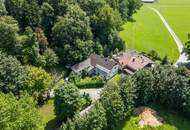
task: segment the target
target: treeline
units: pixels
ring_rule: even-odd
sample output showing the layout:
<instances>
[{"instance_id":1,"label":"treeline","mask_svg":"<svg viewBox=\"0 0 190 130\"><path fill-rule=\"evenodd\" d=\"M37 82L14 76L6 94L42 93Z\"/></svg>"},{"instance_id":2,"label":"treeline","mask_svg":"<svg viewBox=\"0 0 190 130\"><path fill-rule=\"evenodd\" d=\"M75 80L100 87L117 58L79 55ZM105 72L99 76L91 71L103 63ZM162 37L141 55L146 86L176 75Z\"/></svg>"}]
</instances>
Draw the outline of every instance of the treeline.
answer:
<instances>
[{"instance_id":1,"label":"treeline","mask_svg":"<svg viewBox=\"0 0 190 130\"><path fill-rule=\"evenodd\" d=\"M58 62L67 65L72 65L88 57L90 53L95 52L99 54L110 55L116 51L125 49L125 45L118 35L118 31L120 31L122 23L130 20L132 16L141 6L141 1L139 0L90 0L20 0L0 0L0 48L5 52L16 57L24 64L31 64L36 66L49 67L55 66Z\"/></svg>"},{"instance_id":2,"label":"treeline","mask_svg":"<svg viewBox=\"0 0 190 130\"><path fill-rule=\"evenodd\" d=\"M190 117L190 75L189 71L184 68L175 68L171 66L155 66L157 67L145 69L136 73L135 75L131 76L125 76L117 83L113 81L108 83L105 87L101 95L100 99L91 109L86 115L82 116L77 115L68 117L68 121L62 125L62 130L87 130L94 129L98 130L109 129L115 129L119 125L120 125L123 120L127 119L131 114L134 108L142 105L148 105L154 103L159 104L182 113L188 117Z\"/></svg>"}]
</instances>

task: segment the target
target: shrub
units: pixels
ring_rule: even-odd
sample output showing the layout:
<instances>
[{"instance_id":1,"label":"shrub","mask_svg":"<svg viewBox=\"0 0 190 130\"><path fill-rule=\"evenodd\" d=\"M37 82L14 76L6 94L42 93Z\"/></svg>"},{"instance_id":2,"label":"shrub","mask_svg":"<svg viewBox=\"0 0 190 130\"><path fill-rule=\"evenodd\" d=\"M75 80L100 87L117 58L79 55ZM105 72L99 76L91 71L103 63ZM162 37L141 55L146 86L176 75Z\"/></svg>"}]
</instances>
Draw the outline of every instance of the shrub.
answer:
<instances>
[{"instance_id":1,"label":"shrub","mask_svg":"<svg viewBox=\"0 0 190 130\"><path fill-rule=\"evenodd\" d=\"M98 88L103 87L104 83L104 80L100 77L96 76L94 77L86 77L83 79L78 80L80 81L76 81L76 86L79 88Z\"/></svg>"}]
</instances>

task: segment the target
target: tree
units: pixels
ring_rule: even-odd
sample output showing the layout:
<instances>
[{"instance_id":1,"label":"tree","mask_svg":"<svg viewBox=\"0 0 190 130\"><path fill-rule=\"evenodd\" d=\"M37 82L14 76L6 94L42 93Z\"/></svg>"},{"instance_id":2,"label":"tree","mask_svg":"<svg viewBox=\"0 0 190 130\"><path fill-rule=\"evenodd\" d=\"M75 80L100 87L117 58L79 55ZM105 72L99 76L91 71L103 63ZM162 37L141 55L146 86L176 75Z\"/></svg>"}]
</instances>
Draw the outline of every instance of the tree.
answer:
<instances>
[{"instance_id":1,"label":"tree","mask_svg":"<svg viewBox=\"0 0 190 130\"><path fill-rule=\"evenodd\" d=\"M18 95L24 90L24 85L25 75L25 71L23 67L22 67L20 63L15 57L9 56L8 56L0 51L0 91L4 93L8 93L12 92L13 94Z\"/></svg>"},{"instance_id":2,"label":"tree","mask_svg":"<svg viewBox=\"0 0 190 130\"><path fill-rule=\"evenodd\" d=\"M13 16L16 20L18 20L20 26L23 31L24 29L24 28L28 26L35 27L39 26L40 20L40 8L36 0L6 0L5 3L8 14L9 15Z\"/></svg>"},{"instance_id":3,"label":"tree","mask_svg":"<svg viewBox=\"0 0 190 130\"><path fill-rule=\"evenodd\" d=\"M106 128L107 126L106 112L102 105L100 104L102 103L96 103L93 108L91 108L88 114L83 118L84 120L82 126L77 126L80 128L78 129L85 130L93 130L91 129L97 130L101 130Z\"/></svg>"},{"instance_id":4,"label":"tree","mask_svg":"<svg viewBox=\"0 0 190 130\"><path fill-rule=\"evenodd\" d=\"M1 50L10 54L14 54L15 50L16 51L15 49L17 45L16 40L17 33L19 30L18 26L17 21L15 21L12 17L6 16L2 16L4 17L0 17L0 48Z\"/></svg>"},{"instance_id":5,"label":"tree","mask_svg":"<svg viewBox=\"0 0 190 130\"><path fill-rule=\"evenodd\" d=\"M89 56L93 49L93 45L91 29L89 23L89 19L86 15L84 11L81 10L79 6L71 6L68 10L67 14L64 17L60 18L53 28L53 43L54 48L60 59L62 61L66 64L73 64L80 61L85 59Z\"/></svg>"},{"instance_id":6,"label":"tree","mask_svg":"<svg viewBox=\"0 0 190 130\"><path fill-rule=\"evenodd\" d=\"M59 88L55 91L55 103L54 101L55 109L55 113L58 118L63 121L64 120L69 119L67 118L72 118L75 114L77 112L81 109L81 104L80 99L81 99L80 95L79 90L74 84L70 83L69 83Z\"/></svg>"},{"instance_id":7,"label":"tree","mask_svg":"<svg viewBox=\"0 0 190 130\"><path fill-rule=\"evenodd\" d=\"M7 11L6 13L6 10L4 3L4 0L0 0L0 16L5 15L6 15Z\"/></svg>"},{"instance_id":8,"label":"tree","mask_svg":"<svg viewBox=\"0 0 190 130\"><path fill-rule=\"evenodd\" d=\"M148 104L151 100L156 98L156 92L154 88L155 82L155 78L151 71L147 69L143 69L145 70L142 70L136 73L135 74L133 77L135 81L137 92L138 99L137 100L137 104ZM156 73L155 74L156 76Z\"/></svg>"},{"instance_id":9,"label":"tree","mask_svg":"<svg viewBox=\"0 0 190 130\"><path fill-rule=\"evenodd\" d=\"M44 53L43 55L45 59L46 63L46 65L44 66L48 67L52 67L58 64L59 59L58 58L54 51L51 49L47 49Z\"/></svg>"},{"instance_id":10,"label":"tree","mask_svg":"<svg viewBox=\"0 0 190 130\"><path fill-rule=\"evenodd\" d=\"M4 94L0 93L0 128L3 130L43 130L43 126L41 120L41 119L37 110L35 107L36 104L33 102L32 98L26 97L28 96L23 96L19 99L11 94Z\"/></svg>"},{"instance_id":11,"label":"tree","mask_svg":"<svg viewBox=\"0 0 190 130\"><path fill-rule=\"evenodd\" d=\"M86 115L81 116L75 115L75 117L71 120L72 119L68 119L68 121L62 125L61 130L101 130L106 128L107 126L107 122L105 110L101 104L102 103L97 102L89 111Z\"/></svg>"},{"instance_id":12,"label":"tree","mask_svg":"<svg viewBox=\"0 0 190 130\"><path fill-rule=\"evenodd\" d=\"M121 96L123 100L126 110L124 111L126 111L126 115L130 115L134 108L136 101L137 97L136 92L136 87L134 82L132 78L127 76L126 76L119 82L121 82L120 87L121 85L120 90Z\"/></svg>"},{"instance_id":13,"label":"tree","mask_svg":"<svg viewBox=\"0 0 190 130\"><path fill-rule=\"evenodd\" d=\"M117 84L113 82L109 82L105 87L105 90L102 92L100 102L101 102L103 106L106 111L107 124L109 124L108 127L108 128L112 128L112 129L118 125L118 123L124 119L125 119L126 115L125 112L125 108L124 103L120 94L120 90L118 84Z\"/></svg>"},{"instance_id":14,"label":"tree","mask_svg":"<svg viewBox=\"0 0 190 130\"><path fill-rule=\"evenodd\" d=\"M42 21L41 19L41 24L46 35L49 41L51 41L51 38L52 28L54 24L55 20L54 11L53 7L49 4L45 2L45 4L44 2L41 8L42 12L41 15Z\"/></svg>"},{"instance_id":15,"label":"tree","mask_svg":"<svg viewBox=\"0 0 190 130\"><path fill-rule=\"evenodd\" d=\"M167 56L166 56L162 59L161 64L162 65L166 65L170 64L170 62Z\"/></svg>"},{"instance_id":16,"label":"tree","mask_svg":"<svg viewBox=\"0 0 190 130\"><path fill-rule=\"evenodd\" d=\"M41 68L34 67L30 66L26 66L25 68L26 70L25 87L25 88L29 94L34 96L34 94L38 94L37 95L41 94L51 88L52 88L52 84L53 82L52 78L46 71ZM37 97L38 99L38 96Z\"/></svg>"},{"instance_id":17,"label":"tree","mask_svg":"<svg viewBox=\"0 0 190 130\"><path fill-rule=\"evenodd\" d=\"M129 7L128 9L129 4L129 0L118 0L120 1L116 0L106 0L109 5L114 9L119 11L122 18L122 19L126 21L127 19L128 21L128 17ZM135 0L131 0L133 1Z\"/></svg>"},{"instance_id":18,"label":"tree","mask_svg":"<svg viewBox=\"0 0 190 130\"><path fill-rule=\"evenodd\" d=\"M142 4L141 0L128 0L128 18L131 18L133 14L137 12L138 8L139 10L140 8L142 5Z\"/></svg>"},{"instance_id":19,"label":"tree","mask_svg":"<svg viewBox=\"0 0 190 130\"><path fill-rule=\"evenodd\" d=\"M38 42L39 46L39 53L42 54L46 51L47 48L49 43L48 42L46 37L42 29L40 28L36 28L35 31L36 41Z\"/></svg>"},{"instance_id":20,"label":"tree","mask_svg":"<svg viewBox=\"0 0 190 130\"><path fill-rule=\"evenodd\" d=\"M161 60L160 56L155 50L151 50L148 54L149 58L150 56L152 60Z\"/></svg>"}]
</instances>

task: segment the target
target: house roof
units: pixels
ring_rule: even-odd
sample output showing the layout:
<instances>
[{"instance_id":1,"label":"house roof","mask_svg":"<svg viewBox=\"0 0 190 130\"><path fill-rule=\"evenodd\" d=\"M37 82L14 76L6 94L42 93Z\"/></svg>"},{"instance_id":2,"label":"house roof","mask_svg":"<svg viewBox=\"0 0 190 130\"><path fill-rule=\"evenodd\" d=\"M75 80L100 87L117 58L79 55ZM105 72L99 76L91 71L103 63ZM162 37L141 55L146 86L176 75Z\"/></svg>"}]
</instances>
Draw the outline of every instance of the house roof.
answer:
<instances>
[{"instance_id":1,"label":"house roof","mask_svg":"<svg viewBox=\"0 0 190 130\"><path fill-rule=\"evenodd\" d=\"M91 61L91 65L95 67L96 66L98 65L103 67L109 70L111 70L117 63L114 61L108 58L105 58L95 54L92 54L90 57Z\"/></svg>"},{"instance_id":2,"label":"house roof","mask_svg":"<svg viewBox=\"0 0 190 130\"><path fill-rule=\"evenodd\" d=\"M154 62L147 57L143 55L139 54L134 51L129 51L124 53L123 53L118 56L117 59L117 60L122 67L123 68L127 67L128 68L134 71L136 71L145 67L146 65L154 63Z\"/></svg>"},{"instance_id":3,"label":"house roof","mask_svg":"<svg viewBox=\"0 0 190 130\"><path fill-rule=\"evenodd\" d=\"M108 70L111 70L117 63L114 61L108 58L105 58L100 56L96 54L91 54L89 58L86 60L75 65L71 67L72 70L76 72L80 72L80 71L85 69L88 68L93 68L97 66L102 67Z\"/></svg>"}]
</instances>

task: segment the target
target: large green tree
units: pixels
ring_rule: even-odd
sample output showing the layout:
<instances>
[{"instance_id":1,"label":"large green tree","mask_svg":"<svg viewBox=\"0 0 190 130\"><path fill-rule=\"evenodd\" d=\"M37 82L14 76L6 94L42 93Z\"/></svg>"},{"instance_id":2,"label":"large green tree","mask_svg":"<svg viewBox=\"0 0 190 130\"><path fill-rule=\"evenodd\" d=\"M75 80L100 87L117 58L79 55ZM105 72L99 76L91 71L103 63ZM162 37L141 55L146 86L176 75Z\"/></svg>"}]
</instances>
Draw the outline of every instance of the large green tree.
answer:
<instances>
[{"instance_id":1,"label":"large green tree","mask_svg":"<svg viewBox=\"0 0 190 130\"><path fill-rule=\"evenodd\" d=\"M43 95L45 91L46 91L52 88L53 82L52 78L46 71L41 68L34 67L30 66L26 66L25 68L26 72L25 83L24 81L26 91L36 99L34 100L42 100L38 98L41 98L41 95ZM40 103L40 102L41 101L37 102Z\"/></svg>"},{"instance_id":2,"label":"large green tree","mask_svg":"<svg viewBox=\"0 0 190 130\"><path fill-rule=\"evenodd\" d=\"M4 16L0 17L0 48L1 50L10 54L14 54L15 50L16 51L15 49L17 45L16 41L17 33L19 30L18 26L17 21L16 21L11 17L7 16Z\"/></svg>"},{"instance_id":3,"label":"large green tree","mask_svg":"<svg viewBox=\"0 0 190 130\"><path fill-rule=\"evenodd\" d=\"M15 58L11 56L8 56L0 51L0 91L4 93L7 93L11 92L16 95L19 95L24 89L25 69L24 71L24 69L21 65L19 61Z\"/></svg>"},{"instance_id":4,"label":"large green tree","mask_svg":"<svg viewBox=\"0 0 190 130\"><path fill-rule=\"evenodd\" d=\"M124 119L125 119L126 116L124 103L120 94L120 89L117 83L113 82L109 82L105 87L105 90L102 92L100 102L101 102L103 106L106 111L107 124L109 124L108 127L109 128L113 129L113 128L117 126L119 122L120 122Z\"/></svg>"},{"instance_id":5,"label":"large green tree","mask_svg":"<svg viewBox=\"0 0 190 130\"><path fill-rule=\"evenodd\" d=\"M87 17L85 12L81 10L79 6L75 5L76 6L70 6L67 13L64 17L60 18L53 28L53 45L56 51L60 58L60 60L68 65L69 64L73 64L79 61L83 60L88 57L93 50L93 46L94 44L92 40L92 35L89 20L89 18Z\"/></svg>"},{"instance_id":6,"label":"large green tree","mask_svg":"<svg viewBox=\"0 0 190 130\"><path fill-rule=\"evenodd\" d=\"M79 90L74 84L70 83L69 83L59 88L55 91L55 103L54 101L55 107L55 113L57 117L61 120L65 120L69 118L72 118L75 114L77 112L81 109L81 97L79 91Z\"/></svg>"},{"instance_id":7,"label":"large green tree","mask_svg":"<svg viewBox=\"0 0 190 130\"><path fill-rule=\"evenodd\" d=\"M14 17L19 22L21 29L23 29L28 26L34 27L39 26L40 22L40 6L39 6L37 1L35 0L6 0L5 3L8 14Z\"/></svg>"},{"instance_id":8,"label":"large green tree","mask_svg":"<svg viewBox=\"0 0 190 130\"><path fill-rule=\"evenodd\" d=\"M32 98L26 97L28 96L23 96L19 99L11 94L7 94L7 95L0 93L0 129L3 130L43 130L43 127L40 116L39 115L34 102L33 102Z\"/></svg>"}]
</instances>

